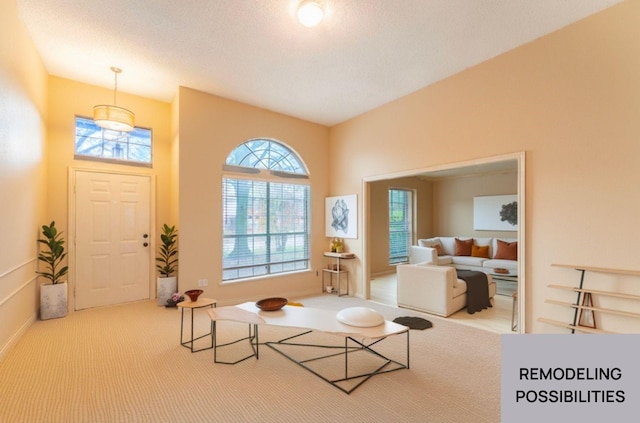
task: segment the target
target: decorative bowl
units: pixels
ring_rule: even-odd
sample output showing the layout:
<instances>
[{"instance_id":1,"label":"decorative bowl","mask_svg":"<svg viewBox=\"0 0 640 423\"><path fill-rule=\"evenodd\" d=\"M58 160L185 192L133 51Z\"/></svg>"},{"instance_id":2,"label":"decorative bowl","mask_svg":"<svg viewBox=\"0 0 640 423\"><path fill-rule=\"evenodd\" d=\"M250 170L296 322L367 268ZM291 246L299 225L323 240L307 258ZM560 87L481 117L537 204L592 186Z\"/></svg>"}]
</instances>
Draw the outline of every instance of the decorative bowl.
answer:
<instances>
[{"instance_id":1,"label":"decorative bowl","mask_svg":"<svg viewBox=\"0 0 640 423\"><path fill-rule=\"evenodd\" d=\"M256 302L255 306L264 311L274 311L279 310L285 306L288 302L287 298L274 297L270 298L262 299Z\"/></svg>"},{"instance_id":2,"label":"decorative bowl","mask_svg":"<svg viewBox=\"0 0 640 423\"><path fill-rule=\"evenodd\" d=\"M203 293L203 290L199 289L195 289L193 290L189 290L185 292L185 296L186 294L191 300L193 302L197 301L198 297Z\"/></svg>"},{"instance_id":3,"label":"decorative bowl","mask_svg":"<svg viewBox=\"0 0 640 423\"><path fill-rule=\"evenodd\" d=\"M498 274L508 274L509 272L509 270L505 268L494 268L494 272Z\"/></svg>"}]
</instances>

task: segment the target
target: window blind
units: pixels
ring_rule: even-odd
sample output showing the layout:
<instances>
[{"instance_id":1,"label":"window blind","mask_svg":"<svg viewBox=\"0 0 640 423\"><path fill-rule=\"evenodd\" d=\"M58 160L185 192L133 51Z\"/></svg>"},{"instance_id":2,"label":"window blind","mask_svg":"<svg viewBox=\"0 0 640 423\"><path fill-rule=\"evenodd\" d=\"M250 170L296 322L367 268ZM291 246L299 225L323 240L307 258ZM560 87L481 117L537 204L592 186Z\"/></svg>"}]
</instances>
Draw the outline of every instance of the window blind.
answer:
<instances>
[{"instance_id":1,"label":"window blind","mask_svg":"<svg viewBox=\"0 0 640 423\"><path fill-rule=\"evenodd\" d=\"M389 263L392 264L408 261L410 248L412 237L412 191L399 189L389 189Z\"/></svg>"},{"instance_id":2,"label":"window blind","mask_svg":"<svg viewBox=\"0 0 640 423\"><path fill-rule=\"evenodd\" d=\"M246 179L223 178L223 280L231 280L305 269L309 268L309 185L292 184Z\"/></svg>"}]
</instances>

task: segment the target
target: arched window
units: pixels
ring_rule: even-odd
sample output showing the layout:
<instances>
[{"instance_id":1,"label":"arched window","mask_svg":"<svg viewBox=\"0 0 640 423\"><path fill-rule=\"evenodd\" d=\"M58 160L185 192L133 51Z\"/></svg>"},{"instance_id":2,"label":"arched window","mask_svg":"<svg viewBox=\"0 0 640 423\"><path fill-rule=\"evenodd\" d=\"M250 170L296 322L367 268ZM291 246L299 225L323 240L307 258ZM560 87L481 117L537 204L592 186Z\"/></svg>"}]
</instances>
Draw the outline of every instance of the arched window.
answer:
<instances>
[{"instance_id":1,"label":"arched window","mask_svg":"<svg viewBox=\"0 0 640 423\"><path fill-rule=\"evenodd\" d=\"M252 139L236 147L228 156L225 162L223 181L223 282L272 274L309 269L309 219L310 189L306 167L297 154L283 144L269 139Z\"/></svg>"},{"instance_id":2,"label":"arched window","mask_svg":"<svg viewBox=\"0 0 640 423\"><path fill-rule=\"evenodd\" d=\"M255 169L268 169L274 171L280 171L303 175L307 174L306 170L298 156L287 147L282 144L270 139L254 139L246 142L237 147L226 159L226 165L231 166L236 166Z\"/></svg>"}]
</instances>

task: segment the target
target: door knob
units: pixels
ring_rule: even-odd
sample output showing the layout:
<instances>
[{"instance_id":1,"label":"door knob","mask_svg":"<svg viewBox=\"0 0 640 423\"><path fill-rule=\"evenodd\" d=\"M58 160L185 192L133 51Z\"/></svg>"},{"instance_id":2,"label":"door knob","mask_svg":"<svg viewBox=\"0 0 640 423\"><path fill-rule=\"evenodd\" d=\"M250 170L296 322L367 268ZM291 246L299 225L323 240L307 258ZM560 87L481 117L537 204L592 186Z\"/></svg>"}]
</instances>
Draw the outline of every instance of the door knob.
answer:
<instances>
[{"instance_id":1,"label":"door knob","mask_svg":"<svg viewBox=\"0 0 640 423\"><path fill-rule=\"evenodd\" d=\"M147 241L146 243L145 241L143 244L144 247L147 247L148 245Z\"/></svg>"},{"instance_id":2,"label":"door knob","mask_svg":"<svg viewBox=\"0 0 640 423\"><path fill-rule=\"evenodd\" d=\"M144 233L146 234L143 234L143 238L146 238L144 239L148 238L148 234Z\"/></svg>"}]
</instances>

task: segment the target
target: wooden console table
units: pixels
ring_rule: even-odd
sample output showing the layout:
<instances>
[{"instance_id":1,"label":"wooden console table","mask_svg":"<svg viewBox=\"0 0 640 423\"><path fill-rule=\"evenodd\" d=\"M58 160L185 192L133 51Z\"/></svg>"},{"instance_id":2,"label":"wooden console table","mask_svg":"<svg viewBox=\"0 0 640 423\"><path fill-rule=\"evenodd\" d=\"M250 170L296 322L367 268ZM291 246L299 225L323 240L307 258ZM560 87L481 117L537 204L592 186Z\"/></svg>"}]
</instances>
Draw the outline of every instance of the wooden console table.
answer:
<instances>
[{"instance_id":1,"label":"wooden console table","mask_svg":"<svg viewBox=\"0 0 640 423\"><path fill-rule=\"evenodd\" d=\"M578 287L550 284L548 287L562 290L575 292L577 295L575 304L547 298L546 303L569 307L574 310L572 323L567 323L541 317L537 321L569 329L574 333L577 331L591 333L614 333L593 327L585 326L580 325L579 319L583 312L591 313L595 321L595 312L613 314L635 318L640 318L640 313L607 308L598 307L592 304L592 297L597 295L627 299L640 301L640 295L635 295L626 293L585 288L584 285L585 273L590 272L614 274L634 276L640 276L640 271L634 270L629 270L560 264L553 264L551 266L574 269L580 271L580 281Z\"/></svg>"}]
</instances>

